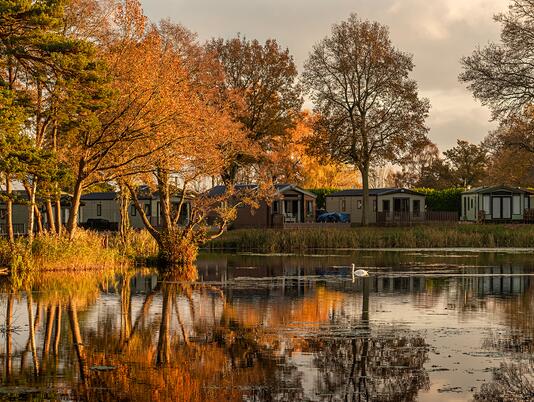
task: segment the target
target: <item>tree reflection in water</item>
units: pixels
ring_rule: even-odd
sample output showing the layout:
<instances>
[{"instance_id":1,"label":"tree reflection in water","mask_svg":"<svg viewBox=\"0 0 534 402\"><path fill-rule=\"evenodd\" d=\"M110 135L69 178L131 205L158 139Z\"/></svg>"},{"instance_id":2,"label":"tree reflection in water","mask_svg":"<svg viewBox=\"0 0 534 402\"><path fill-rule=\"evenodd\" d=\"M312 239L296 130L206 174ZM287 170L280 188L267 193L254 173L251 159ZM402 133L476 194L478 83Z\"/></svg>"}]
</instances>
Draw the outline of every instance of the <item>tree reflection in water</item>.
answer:
<instances>
[{"instance_id":1,"label":"tree reflection in water","mask_svg":"<svg viewBox=\"0 0 534 402\"><path fill-rule=\"evenodd\" d=\"M279 401L308 399L358 401L377 401L414 400L420 390L428 388L428 376L422 367L428 355L424 339L410 331L386 333L369 325L369 282L364 283L362 293L339 292L319 287L296 297L285 299L268 309L253 298L227 298L219 287L194 282L187 278L165 276L141 298L132 296L132 273L110 274L81 274L63 276L59 274L45 275L31 284L33 293L7 287L3 384L32 386L15 390L18 397L25 392L38 393L40 398L110 401L157 401L170 400L211 401L234 400ZM14 351L12 335L14 301L24 299L29 330L26 347ZM310 353L318 373L312 385L303 381L304 372L297 356ZM361 315L346 317L342 305L355 298L361 299ZM95 319L93 307L98 297L118 300ZM333 335L328 329L333 324L344 327L343 334ZM310 333L294 323L305 323L318 330Z\"/></svg>"},{"instance_id":2,"label":"tree reflection in water","mask_svg":"<svg viewBox=\"0 0 534 402\"><path fill-rule=\"evenodd\" d=\"M526 360L515 361L502 363L500 367L494 370L493 381L482 385L480 392L476 393L474 397L474 401L479 402L499 402L503 401L510 402L534 401L534 358Z\"/></svg>"}]
</instances>

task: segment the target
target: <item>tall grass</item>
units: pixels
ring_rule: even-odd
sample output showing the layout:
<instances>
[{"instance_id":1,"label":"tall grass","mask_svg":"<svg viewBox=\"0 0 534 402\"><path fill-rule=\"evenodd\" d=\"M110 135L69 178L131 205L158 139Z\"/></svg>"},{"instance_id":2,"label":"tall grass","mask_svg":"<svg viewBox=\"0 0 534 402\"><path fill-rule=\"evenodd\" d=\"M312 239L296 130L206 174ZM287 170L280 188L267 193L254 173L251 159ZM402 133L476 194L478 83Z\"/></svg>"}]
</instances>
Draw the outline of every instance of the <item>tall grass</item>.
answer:
<instances>
[{"instance_id":1,"label":"tall grass","mask_svg":"<svg viewBox=\"0 0 534 402\"><path fill-rule=\"evenodd\" d=\"M9 245L6 240L0 240L0 266L11 267L11 271L40 270L66 270L105 269L123 264L125 260L118 249L107 247L103 236L95 232L80 230L72 241L65 237L45 234L35 238L30 246L25 238L18 238L14 245Z\"/></svg>"},{"instance_id":2,"label":"tall grass","mask_svg":"<svg viewBox=\"0 0 534 402\"><path fill-rule=\"evenodd\" d=\"M106 243L105 237L95 232L91 231L80 230L76 234L75 238L71 240L65 237L61 237L50 235L39 236L33 241L31 249L32 263L36 268L46 270L78 270L100 268L102 269L114 267L124 262L118 249L110 247Z\"/></svg>"},{"instance_id":3,"label":"tall grass","mask_svg":"<svg viewBox=\"0 0 534 402\"><path fill-rule=\"evenodd\" d=\"M126 264L134 258L141 257L145 258L156 256L158 251L156 243L147 231L133 231L128 234L126 241L121 240L117 233L101 233L80 229L72 240L64 236L59 236L48 234L37 236L30 246L24 238L18 238L12 246L4 239L0 238L0 267L9 267L12 272L16 271L21 272L29 270L69 270L74 271L78 270L115 268Z\"/></svg>"},{"instance_id":4,"label":"tall grass","mask_svg":"<svg viewBox=\"0 0 534 402\"><path fill-rule=\"evenodd\" d=\"M264 252L268 253L295 252L324 249L375 248L442 248L461 247L484 248L516 247L520 248L534 247L534 225L449 225L447 226L426 226L379 228L375 227L365 228L326 228L291 230L240 230L227 232L224 236L209 243L206 248L213 250L222 250L244 252Z\"/></svg>"}]
</instances>

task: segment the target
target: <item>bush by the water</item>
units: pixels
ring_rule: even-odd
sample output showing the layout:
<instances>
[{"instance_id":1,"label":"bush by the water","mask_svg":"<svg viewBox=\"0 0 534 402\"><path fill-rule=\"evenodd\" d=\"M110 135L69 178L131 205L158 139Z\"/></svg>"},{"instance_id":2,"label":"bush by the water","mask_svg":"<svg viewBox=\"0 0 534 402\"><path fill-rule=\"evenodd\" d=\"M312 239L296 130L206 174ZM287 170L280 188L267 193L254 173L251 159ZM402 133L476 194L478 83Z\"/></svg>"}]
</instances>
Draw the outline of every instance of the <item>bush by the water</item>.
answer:
<instances>
[{"instance_id":1,"label":"bush by the water","mask_svg":"<svg viewBox=\"0 0 534 402\"><path fill-rule=\"evenodd\" d=\"M219 250L243 252L288 253L310 251L324 249L388 248L450 248L464 247L479 248L516 247L520 248L534 247L534 225L470 225L399 227L381 228L377 227L361 228L323 228L296 230L240 230L227 232L224 236L211 242L207 247L212 250Z\"/></svg>"}]
</instances>

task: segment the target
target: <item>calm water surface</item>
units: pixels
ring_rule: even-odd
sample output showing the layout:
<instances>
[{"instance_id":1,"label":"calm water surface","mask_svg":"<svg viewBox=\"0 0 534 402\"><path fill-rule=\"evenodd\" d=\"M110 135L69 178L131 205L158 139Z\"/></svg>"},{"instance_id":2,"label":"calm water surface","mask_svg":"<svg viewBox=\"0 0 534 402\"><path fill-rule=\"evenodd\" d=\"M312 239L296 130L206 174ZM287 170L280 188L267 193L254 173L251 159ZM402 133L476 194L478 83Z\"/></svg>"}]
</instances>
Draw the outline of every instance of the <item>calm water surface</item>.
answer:
<instances>
[{"instance_id":1,"label":"calm water surface","mask_svg":"<svg viewBox=\"0 0 534 402\"><path fill-rule=\"evenodd\" d=\"M4 281L0 298L0 369L2 380L0 399L138 401L178 400L199 401L245 400L250 401L401 401L534 400L534 254L527 252L451 251L373 251L314 256L202 255L198 262L198 282L162 281L155 272L145 269L118 275L102 273L50 273L33 280L30 291L19 284ZM349 265L353 262L372 273L370 278L352 280Z\"/></svg>"}]
</instances>

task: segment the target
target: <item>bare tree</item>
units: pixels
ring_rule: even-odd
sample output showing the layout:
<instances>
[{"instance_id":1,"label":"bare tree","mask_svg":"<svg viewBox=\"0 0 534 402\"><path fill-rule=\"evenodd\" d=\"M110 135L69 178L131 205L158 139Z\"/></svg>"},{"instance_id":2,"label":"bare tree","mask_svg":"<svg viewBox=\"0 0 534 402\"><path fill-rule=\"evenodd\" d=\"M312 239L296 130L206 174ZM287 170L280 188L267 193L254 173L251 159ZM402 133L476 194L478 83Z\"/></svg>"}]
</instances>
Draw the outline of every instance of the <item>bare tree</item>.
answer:
<instances>
[{"instance_id":1,"label":"bare tree","mask_svg":"<svg viewBox=\"0 0 534 402\"><path fill-rule=\"evenodd\" d=\"M424 139L428 130L425 123L429 108L428 100L419 98L416 82L408 77L413 68L412 57L394 47L390 41L388 29L378 23L362 20L352 13L349 19L333 26L331 34L315 45L305 65L303 82L315 104L315 111L319 116L309 146L313 153L328 154L334 160L355 166L361 173L364 195L362 217L362 224L367 226L369 209L369 174L371 166L386 161L396 161L414 143Z\"/></svg>"},{"instance_id":2,"label":"bare tree","mask_svg":"<svg viewBox=\"0 0 534 402\"><path fill-rule=\"evenodd\" d=\"M486 47L475 50L471 56L463 58L462 62L464 69L460 76L460 80L468 84L468 88L473 92L474 96L491 109L495 119L522 111L524 107L532 104L534 100L534 0L512 0L508 13L497 14L494 20L502 25L501 39L500 43L490 43Z\"/></svg>"}]
</instances>

